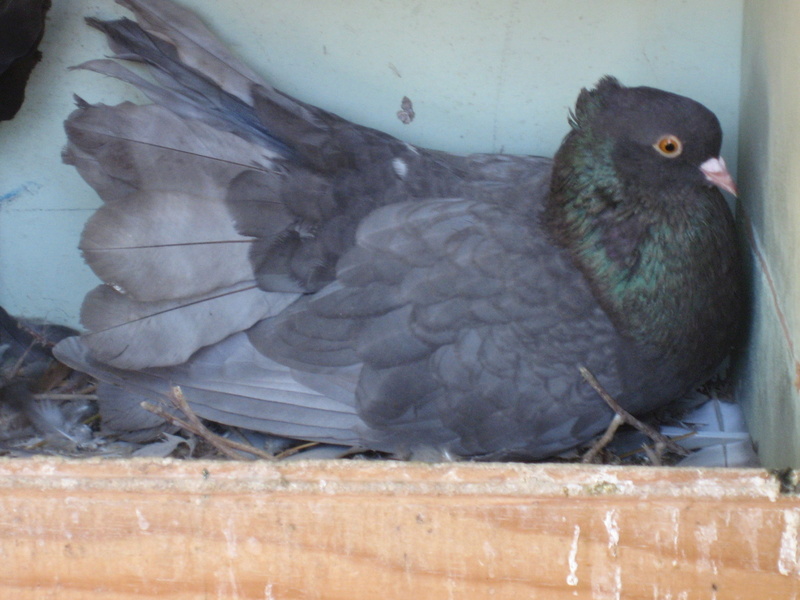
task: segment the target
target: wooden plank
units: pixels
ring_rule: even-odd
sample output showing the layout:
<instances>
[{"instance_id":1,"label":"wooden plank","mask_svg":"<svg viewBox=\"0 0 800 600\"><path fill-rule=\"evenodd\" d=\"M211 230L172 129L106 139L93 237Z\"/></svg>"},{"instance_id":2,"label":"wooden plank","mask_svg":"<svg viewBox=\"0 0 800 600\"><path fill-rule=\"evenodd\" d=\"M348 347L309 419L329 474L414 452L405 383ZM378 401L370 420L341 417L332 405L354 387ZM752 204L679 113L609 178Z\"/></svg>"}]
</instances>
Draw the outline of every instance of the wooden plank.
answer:
<instances>
[{"instance_id":1,"label":"wooden plank","mask_svg":"<svg viewBox=\"0 0 800 600\"><path fill-rule=\"evenodd\" d=\"M269 600L302 599L579 599L737 599L788 600L800 598L800 500L780 494L778 481L761 470L704 470L541 465L424 464L381 462L250 463L193 461L5 460L0 461L0 598L117 599L253 598Z\"/></svg>"}]
</instances>

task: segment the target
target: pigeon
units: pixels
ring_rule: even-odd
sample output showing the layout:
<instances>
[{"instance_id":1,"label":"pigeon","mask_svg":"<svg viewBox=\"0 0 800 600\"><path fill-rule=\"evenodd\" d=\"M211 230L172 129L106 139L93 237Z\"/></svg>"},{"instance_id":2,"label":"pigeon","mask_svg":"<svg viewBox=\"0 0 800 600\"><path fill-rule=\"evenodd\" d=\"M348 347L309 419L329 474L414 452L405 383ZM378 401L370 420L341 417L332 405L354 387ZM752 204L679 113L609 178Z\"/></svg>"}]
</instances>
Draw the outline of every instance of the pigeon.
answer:
<instances>
[{"instance_id":1,"label":"pigeon","mask_svg":"<svg viewBox=\"0 0 800 600\"><path fill-rule=\"evenodd\" d=\"M732 214L720 190L737 191L720 153L722 130L713 112L689 98L648 87L627 87L608 75L580 93L569 117L569 130L554 158L484 154L461 156L414 146L376 130L360 126L275 89L235 58L191 12L166 0L117 0L134 13L137 20L87 21L105 34L116 57L90 61L80 67L129 82L149 97L151 104L92 105L81 99L64 124L69 138L64 156L105 201L86 224L80 246L86 261L104 283L87 294L80 315L86 332L58 343L57 358L126 393L115 395L114 422L121 429L137 430L141 398L163 400L179 385L191 408L204 419L283 437L371 450L406 459L541 460L588 442L605 428L615 415L578 371L587 368L626 411L642 417L671 403L708 378L737 344L743 321L742 267ZM125 60L145 67L132 72Z\"/></svg>"},{"instance_id":2,"label":"pigeon","mask_svg":"<svg viewBox=\"0 0 800 600\"><path fill-rule=\"evenodd\" d=\"M12 119L23 103L26 84L33 69L41 58L41 52L37 49L44 33L45 16L51 5L50 0L0 0L0 121Z\"/></svg>"}]
</instances>

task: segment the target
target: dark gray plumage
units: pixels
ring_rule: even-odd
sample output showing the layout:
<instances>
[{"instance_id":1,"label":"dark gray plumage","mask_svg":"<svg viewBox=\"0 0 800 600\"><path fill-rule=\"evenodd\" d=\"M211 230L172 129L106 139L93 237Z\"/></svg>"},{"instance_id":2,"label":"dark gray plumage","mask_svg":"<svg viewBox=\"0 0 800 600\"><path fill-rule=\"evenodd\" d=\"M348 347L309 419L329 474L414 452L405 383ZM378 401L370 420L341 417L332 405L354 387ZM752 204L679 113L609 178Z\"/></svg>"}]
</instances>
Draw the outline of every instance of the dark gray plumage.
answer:
<instances>
[{"instance_id":1,"label":"dark gray plumage","mask_svg":"<svg viewBox=\"0 0 800 600\"><path fill-rule=\"evenodd\" d=\"M89 332L58 345L58 356L67 363L143 396L162 397L176 383L202 417L288 437L364 447L400 455L540 459L584 442L606 427L612 413L577 372L586 365L627 410L642 415L674 400L708 377L736 341L741 317L741 275L732 217L716 185L734 190L719 155L720 125L709 109L689 99L650 88L626 88L610 77L580 94L569 132L555 159L493 155L457 156L417 148L284 95L236 61L191 14L165 0L118 0L135 12L140 26L126 20L92 24L105 32L117 54L149 65L158 83L147 82L108 59L82 65L132 82L152 98L154 105L80 105L65 123L70 140L65 156L106 201L86 225L81 246L87 261L107 284L88 294L81 317Z\"/></svg>"}]
</instances>

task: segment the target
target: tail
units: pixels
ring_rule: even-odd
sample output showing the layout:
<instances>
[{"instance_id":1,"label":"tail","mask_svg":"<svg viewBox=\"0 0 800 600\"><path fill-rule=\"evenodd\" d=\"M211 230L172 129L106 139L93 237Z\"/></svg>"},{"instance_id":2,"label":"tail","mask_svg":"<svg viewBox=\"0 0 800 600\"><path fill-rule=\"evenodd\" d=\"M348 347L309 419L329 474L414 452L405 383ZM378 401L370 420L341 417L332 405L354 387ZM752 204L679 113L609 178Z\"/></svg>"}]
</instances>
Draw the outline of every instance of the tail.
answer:
<instances>
[{"instance_id":1,"label":"tail","mask_svg":"<svg viewBox=\"0 0 800 600\"><path fill-rule=\"evenodd\" d=\"M264 84L256 74L236 60L192 14L174 5L151 0L125 0L121 3L135 12L139 25L127 19L104 23L91 19L87 22L104 32L118 57L146 64L154 80L149 81L112 60L95 60L79 66L128 81L146 93L154 104L90 105L78 98L78 107L64 123L69 138L63 161L74 166L105 202L84 228L80 247L88 264L105 283L87 296L80 316L88 332L83 339L97 359L125 369L182 363L200 347L216 342L284 308L297 294L270 294L257 289L248 254L253 239L238 233L225 203L229 185L239 174L255 169L272 175L281 168L277 165L290 151L259 124L252 103L252 86Z\"/></svg>"},{"instance_id":2,"label":"tail","mask_svg":"<svg viewBox=\"0 0 800 600\"><path fill-rule=\"evenodd\" d=\"M272 87L232 56L192 13L163 0L117 0L135 13L137 23L127 19L105 22L89 19L88 23L105 34L117 60L94 60L79 66L132 83L152 100L152 104L91 105L78 98L78 107L64 123L69 140L64 155L105 202L85 226L80 247L88 264L106 284L88 295L80 317L88 332L83 339L97 359L119 368L134 369L181 364L198 351L281 311L302 293L316 291L332 280L339 256L353 244L357 223L372 209L393 199L413 161L431 163L431 167L446 171L450 165L378 131L353 124L337 116L294 99ZM149 79L123 66L118 60L145 64ZM357 169L359 177L346 176Z\"/></svg>"}]
</instances>

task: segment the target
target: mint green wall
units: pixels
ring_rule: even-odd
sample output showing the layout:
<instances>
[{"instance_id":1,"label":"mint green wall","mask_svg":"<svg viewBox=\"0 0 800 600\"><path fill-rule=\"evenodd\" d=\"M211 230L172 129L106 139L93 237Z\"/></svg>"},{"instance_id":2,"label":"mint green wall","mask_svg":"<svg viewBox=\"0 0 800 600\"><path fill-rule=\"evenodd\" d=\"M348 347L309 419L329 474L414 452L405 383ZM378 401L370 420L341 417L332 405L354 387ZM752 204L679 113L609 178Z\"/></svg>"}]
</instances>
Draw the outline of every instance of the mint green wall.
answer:
<instances>
[{"instance_id":1,"label":"mint green wall","mask_svg":"<svg viewBox=\"0 0 800 600\"><path fill-rule=\"evenodd\" d=\"M566 132L566 114L580 89L610 72L629 85L652 85L689 95L707 104L719 115L726 133L725 156L735 163L739 103L742 0L619 0L603 1L501 0L466 1L184 0L185 5L196 7L204 18L244 59L287 92L417 144L459 152L498 151L551 155ZM72 169L60 164L60 150L65 140L61 124L71 109L73 92L91 101L115 102L136 96L130 90L100 76L67 70L68 66L107 53L100 35L83 26L82 15L114 16L126 13L109 0L54 1L43 49L46 58L33 74L26 105L16 120L0 125L0 304L13 312L76 325L81 297L96 281L75 250L81 226L99 201ZM411 125L402 125L396 117L403 95L412 99L417 117Z\"/></svg>"},{"instance_id":2,"label":"mint green wall","mask_svg":"<svg viewBox=\"0 0 800 600\"><path fill-rule=\"evenodd\" d=\"M752 331L738 393L745 406L750 431L758 444L761 460L769 467L800 467L800 310L800 2L746 0L743 54L740 171L741 201L754 252L752 273L754 303Z\"/></svg>"}]
</instances>

